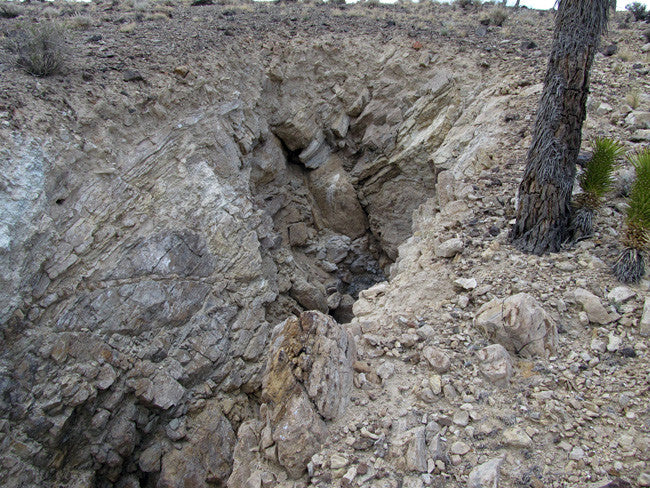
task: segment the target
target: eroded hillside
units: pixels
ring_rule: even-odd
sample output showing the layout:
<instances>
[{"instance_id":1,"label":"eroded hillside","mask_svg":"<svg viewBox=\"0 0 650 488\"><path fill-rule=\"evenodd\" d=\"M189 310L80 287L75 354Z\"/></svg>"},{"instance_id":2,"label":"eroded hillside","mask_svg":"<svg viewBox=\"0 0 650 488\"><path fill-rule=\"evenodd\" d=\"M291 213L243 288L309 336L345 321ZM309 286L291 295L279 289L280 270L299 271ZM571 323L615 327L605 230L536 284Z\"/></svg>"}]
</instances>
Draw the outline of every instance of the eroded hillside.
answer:
<instances>
[{"instance_id":1,"label":"eroded hillside","mask_svg":"<svg viewBox=\"0 0 650 488\"><path fill-rule=\"evenodd\" d=\"M1 108L2 134L1 321L0 392L2 481L5 486L374 486L465 486L471 471L483 462L502 473L501 486L581 486L619 476L642 485L648 472L647 339L640 335L648 283L621 291L608 271L621 225L621 200L610 202L596 238L552 257L521 256L507 245L508 223L530 133L552 27L552 13L509 9L503 26L489 25L495 10L433 5L358 6L235 4L203 6L136 4L25 5L19 18L0 20L9 40L22 23L50 17L69 26L65 71L53 77L34 78L16 68L10 50L3 51ZM612 135L636 150L648 142L647 57L641 52L643 27L618 16L605 43L618 42L619 55L596 58L586 136ZM549 342L534 351L482 349L499 340L472 321L484 304L523 292L533 295L548 315ZM583 303L587 292L606 307L597 320Z\"/></svg>"}]
</instances>

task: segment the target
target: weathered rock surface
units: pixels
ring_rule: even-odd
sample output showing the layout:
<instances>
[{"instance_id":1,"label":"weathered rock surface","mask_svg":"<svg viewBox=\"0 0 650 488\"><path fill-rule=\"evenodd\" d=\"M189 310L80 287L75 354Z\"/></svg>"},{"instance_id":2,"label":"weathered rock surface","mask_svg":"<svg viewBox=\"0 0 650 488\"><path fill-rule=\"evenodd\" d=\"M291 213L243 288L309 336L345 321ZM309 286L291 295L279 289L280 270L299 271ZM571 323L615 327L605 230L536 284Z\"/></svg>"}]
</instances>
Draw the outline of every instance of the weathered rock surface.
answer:
<instances>
[{"instance_id":1,"label":"weathered rock surface","mask_svg":"<svg viewBox=\"0 0 650 488\"><path fill-rule=\"evenodd\" d=\"M268 422L272 432L272 438L277 448L277 460L294 477L299 477L304 472L311 457L319 450L327 435L327 428L324 420L332 420L341 415L348 404L352 385L352 365L355 360L355 344L351 336L331 318L321 313L312 311L303 313L298 317L291 317L276 327L273 333L267 366L263 378L263 398L268 404Z\"/></svg>"},{"instance_id":2,"label":"weathered rock surface","mask_svg":"<svg viewBox=\"0 0 650 488\"><path fill-rule=\"evenodd\" d=\"M178 488L188 486L205 487L217 485L225 485L231 472L231 462L235 441L235 434L230 423L223 415L219 407L212 405L206 408L191 420L189 442L177 448L173 448L162 457L160 477L156 486L160 488Z\"/></svg>"},{"instance_id":3,"label":"weathered rock surface","mask_svg":"<svg viewBox=\"0 0 650 488\"><path fill-rule=\"evenodd\" d=\"M556 350L558 342L557 328L555 323L534 297L524 292L504 299L495 299L482 306L478 311L474 320L475 326L484 331L488 337L498 342L510 351L524 357L547 356Z\"/></svg>"},{"instance_id":4,"label":"weathered rock surface","mask_svg":"<svg viewBox=\"0 0 650 488\"><path fill-rule=\"evenodd\" d=\"M503 463L503 458L494 458L476 467L470 472L468 482L468 488L497 488L499 485L500 472L499 471L500 467Z\"/></svg>"},{"instance_id":5,"label":"weathered rock surface","mask_svg":"<svg viewBox=\"0 0 650 488\"><path fill-rule=\"evenodd\" d=\"M504 484L522 486L604 486L615 474L648 485L647 384L641 372L647 371L648 281L616 291L609 270L624 217L624 201L615 193L599 213L597 237L550 256L524 256L509 246L507 235L552 33L551 14L507 7L504 27L476 25L493 5L465 9L428 2L394 5L228 4L193 6L136 2L41 6L22 2L19 19L0 19L10 40L15 30L49 15L68 25L69 67L59 76L34 79L15 67L12 52L4 51L0 82L0 369L0 482L3 486L141 487L191 485L294 488L298 486L465 487L476 467L501 458ZM597 56L583 140L602 134L623 140L632 152L650 139L648 81L633 53L642 51L642 26L613 15L609 37L623 47L620 56ZM509 377L506 355L488 358L500 326L487 336L471 325L482 305L523 292L533 295L560 330L557 342L542 339L539 354L528 353L525 336L509 349L524 348ZM317 334L328 340L301 343L289 362L284 403L261 399L272 327L306 308L329 310L358 339L359 357L352 372L341 366L346 336L324 321ZM608 315L604 327L575 298L576 288L592 291ZM342 385L350 380L356 387L348 395Z\"/></svg>"},{"instance_id":6,"label":"weathered rock surface","mask_svg":"<svg viewBox=\"0 0 650 488\"><path fill-rule=\"evenodd\" d=\"M500 344L493 344L482 349L477 352L477 356L481 362L480 366L482 374L484 374L488 380L495 384L506 385L508 384L512 375L512 362L509 352Z\"/></svg>"}]
</instances>

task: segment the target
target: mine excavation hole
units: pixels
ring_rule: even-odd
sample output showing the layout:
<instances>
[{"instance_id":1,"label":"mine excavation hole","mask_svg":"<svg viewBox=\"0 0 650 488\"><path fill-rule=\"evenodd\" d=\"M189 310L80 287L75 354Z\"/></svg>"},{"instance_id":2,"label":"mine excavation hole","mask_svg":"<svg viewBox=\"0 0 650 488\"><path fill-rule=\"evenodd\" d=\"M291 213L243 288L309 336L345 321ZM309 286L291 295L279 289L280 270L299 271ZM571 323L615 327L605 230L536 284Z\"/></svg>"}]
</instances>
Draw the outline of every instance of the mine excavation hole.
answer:
<instances>
[{"instance_id":1,"label":"mine excavation hole","mask_svg":"<svg viewBox=\"0 0 650 488\"><path fill-rule=\"evenodd\" d=\"M275 231L281 235L283 244L291 253L291 262L278 265L280 275L288 289L277 304L271 305L268 311L272 320L285 319L288 312L295 313L303 309L315 309L328 313L340 323L349 323L353 317L352 307L360 292L386 279L385 267L391 263L369 224L369 217L360 201L358 193L346 169L355 163L336 152L331 153L317 168L310 168L304 163L304 149L291 150L282 140L278 141L284 161L282 173L273 185L255 189L265 195L265 206L278 205L274 196L281 192L284 202L278 210L270 209Z\"/></svg>"}]
</instances>

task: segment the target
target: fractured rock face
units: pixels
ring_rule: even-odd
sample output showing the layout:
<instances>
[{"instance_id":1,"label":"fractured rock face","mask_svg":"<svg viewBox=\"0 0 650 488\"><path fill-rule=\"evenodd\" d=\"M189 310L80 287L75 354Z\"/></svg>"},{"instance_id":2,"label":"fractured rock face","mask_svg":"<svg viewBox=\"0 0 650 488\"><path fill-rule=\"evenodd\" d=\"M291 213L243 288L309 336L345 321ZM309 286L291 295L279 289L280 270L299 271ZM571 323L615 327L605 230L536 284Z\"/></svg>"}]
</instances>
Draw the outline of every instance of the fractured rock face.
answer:
<instances>
[{"instance_id":1,"label":"fractured rock face","mask_svg":"<svg viewBox=\"0 0 650 488\"><path fill-rule=\"evenodd\" d=\"M492 383L500 385L507 385L512 375L512 361L508 352L501 344L493 344L482 349L477 352L477 356L481 362L480 367L481 373Z\"/></svg>"},{"instance_id":2,"label":"fractured rock face","mask_svg":"<svg viewBox=\"0 0 650 488\"><path fill-rule=\"evenodd\" d=\"M502 345L510 352L526 357L545 357L556 350L558 343L557 328L555 323L534 297L525 293L521 293L504 299L494 299L482 306L478 311L474 320L474 325L483 331L491 339Z\"/></svg>"},{"instance_id":3,"label":"fractured rock face","mask_svg":"<svg viewBox=\"0 0 650 488\"><path fill-rule=\"evenodd\" d=\"M189 442L185 444L179 449L172 449L163 456L160 477L157 484L157 488L183 488L187 486L192 486L198 488L207 488L211 486L224 486L231 471L231 462L235 440L235 434L229 422L223 415L217 405L209 405L192 420L192 434Z\"/></svg>"},{"instance_id":4,"label":"fractured rock face","mask_svg":"<svg viewBox=\"0 0 650 488\"><path fill-rule=\"evenodd\" d=\"M277 459L294 478L303 473L311 456L317 452L327 433L326 425L323 419L330 420L341 414L347 405L352 384L352 365L356 355L354 341L347 331L328 316L314 311L302 313L300 317L291 317L276 327L273 334L270 356L263 379L263 399L268 402L269 420L272 431L272 439L277 447Z\"/></svg>"}]
</instances>

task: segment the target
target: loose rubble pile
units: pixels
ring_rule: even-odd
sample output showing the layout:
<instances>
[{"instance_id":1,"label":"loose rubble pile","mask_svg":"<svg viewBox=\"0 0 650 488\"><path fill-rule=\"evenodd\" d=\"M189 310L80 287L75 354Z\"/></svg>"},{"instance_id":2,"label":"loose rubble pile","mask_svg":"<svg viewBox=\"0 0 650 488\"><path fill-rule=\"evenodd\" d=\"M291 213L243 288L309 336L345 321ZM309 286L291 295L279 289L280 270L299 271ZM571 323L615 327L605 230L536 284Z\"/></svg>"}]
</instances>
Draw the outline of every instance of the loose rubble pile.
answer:
<instances>
[{"instance_id":1,"label":"loose rubble pile","mask_svg":"<svg viewBox=\"0 0 650 488\"><path fill-rule=\"evenodd\" d=\"M507 236L552 32L551 13L509 9L503 26L490 25L491 11L438 5L353 6L236 4L184 6L120 5L98 2L80 7L25 5L17 18L0 18L10 36L23 20L48 16L70 24L68 72L37 80L14 67L10 52L3 52L0 86L0 166L2 179L0 241L0 481L4 486L137 487L345 487L502 486L602 487L609 482L650 487L650 428L649 391L650 282L621 287L608 271L617 251L630 168L619 168L619 187L597 217L595 236L552 256L524 256L509 246ZM650 140L646 46L642 26L618 14L606 39L618 47L596 56L585 136L608 135L637 150Z\"/></svg>"}]
</instances>

